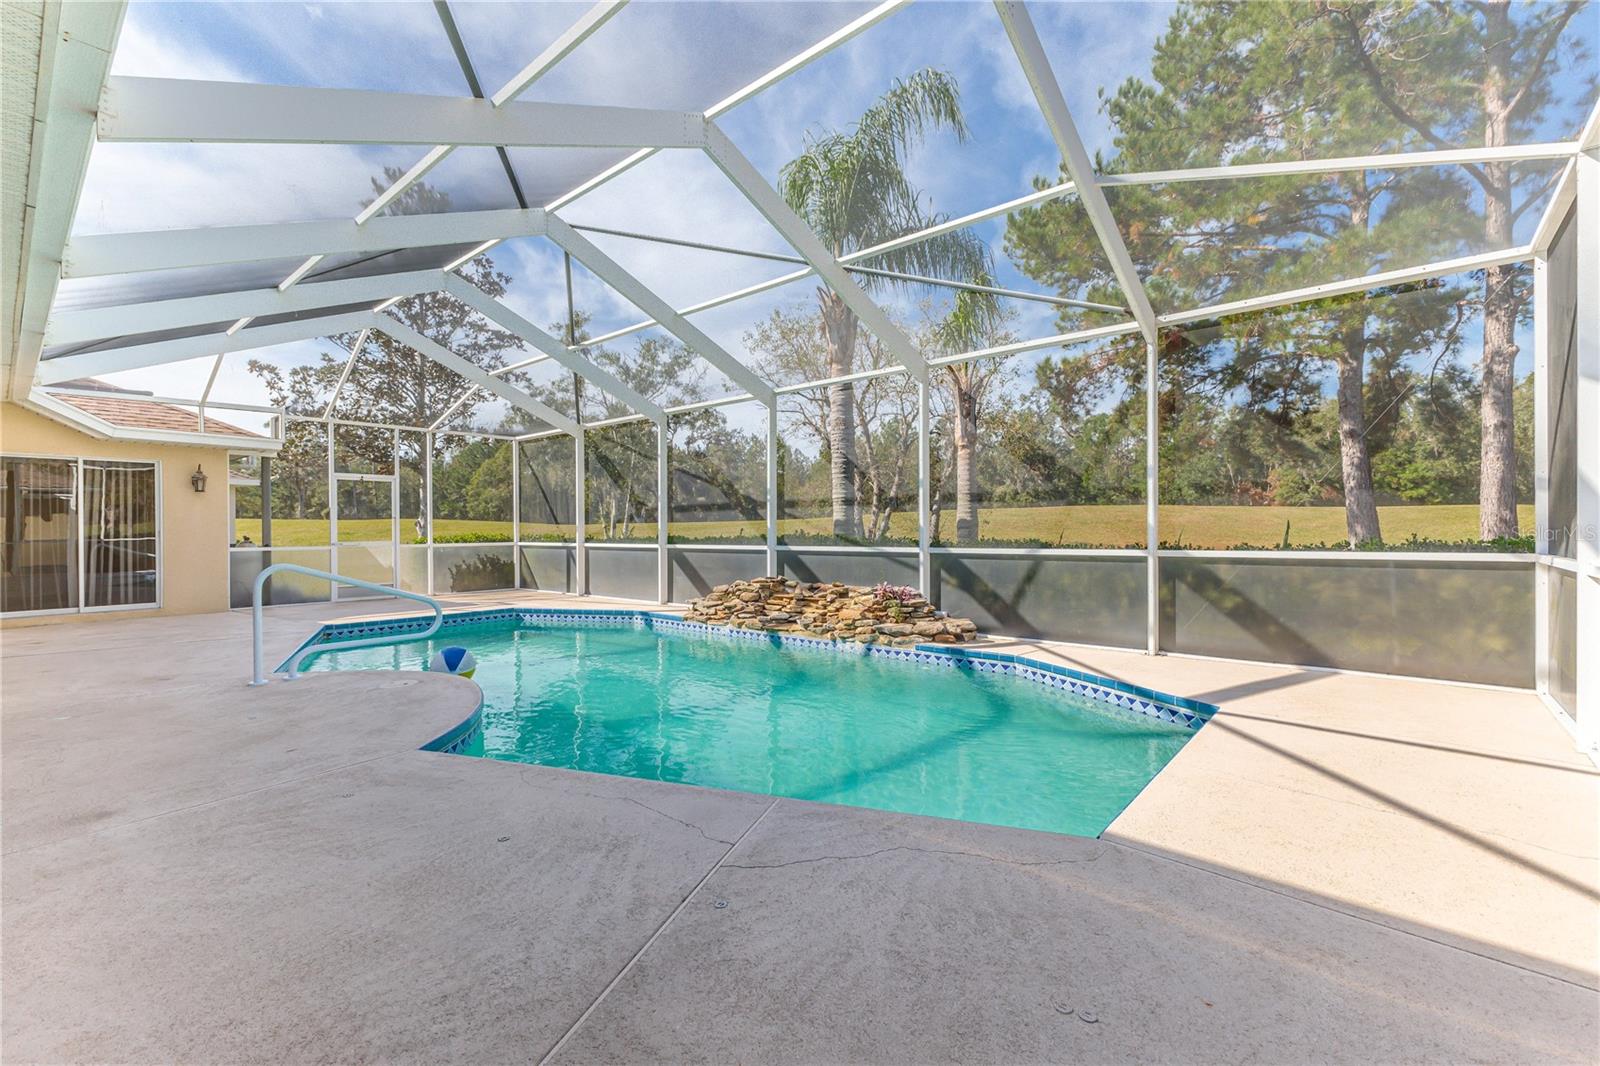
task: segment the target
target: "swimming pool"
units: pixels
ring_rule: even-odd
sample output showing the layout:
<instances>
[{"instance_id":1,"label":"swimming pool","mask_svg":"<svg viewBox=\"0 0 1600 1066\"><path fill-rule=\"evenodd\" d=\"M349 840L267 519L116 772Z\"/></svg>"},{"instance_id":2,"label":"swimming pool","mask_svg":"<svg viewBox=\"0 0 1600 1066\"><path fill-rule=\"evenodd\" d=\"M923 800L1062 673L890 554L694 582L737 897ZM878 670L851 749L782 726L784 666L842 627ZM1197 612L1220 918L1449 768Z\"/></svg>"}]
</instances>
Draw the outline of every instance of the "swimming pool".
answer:
<instances>
[{"instance_id":1,"label":"swimming pool","mask_svg":"<svg viewBox=\"0 0 1600 1066\"><path fill-rule=\"evenodd\" d=\"M648 612L561 613L520 610L452 618L434 639L349 651L318 651L303 669L423 669L438 648L457 644L473 651L484 699L480 731L457 746L461 753L511 761L1088 836L1097 836L1194 734L1214 708L1026 660L943 649L871 649L706 628ZM394 623L328 627L318 642L366 636Z\"/></svg>"}]
</instances>

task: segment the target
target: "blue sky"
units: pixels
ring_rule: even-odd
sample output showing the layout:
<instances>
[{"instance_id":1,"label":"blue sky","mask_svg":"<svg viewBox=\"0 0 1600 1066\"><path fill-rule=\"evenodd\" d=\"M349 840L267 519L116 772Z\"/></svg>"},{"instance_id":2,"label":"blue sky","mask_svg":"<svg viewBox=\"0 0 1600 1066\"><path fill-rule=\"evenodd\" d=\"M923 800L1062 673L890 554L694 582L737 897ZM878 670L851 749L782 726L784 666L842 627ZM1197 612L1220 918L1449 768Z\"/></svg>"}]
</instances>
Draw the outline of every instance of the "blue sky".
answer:
<instances>
[{"instance_id":1,"label":"blue sky","mask_svg":"<svg viewBox=\"0 0 1600 1066\"><path fill-rule=\"evenodd\" d=\"M932 65L958 79L972 136L966 145L935 135L909 162L930 214L956 216L1024 194L1036 175L1055 175L1058 156L990 3L923 1L897 14L722 117L723 127L770 180L811 132L844 127L896 78ZM467 91L431 3L132 3L114 64L117 73L462 95ZM383 166L409 166L422 150L403 147L172 145L98 145L75 228L79 233L353 216ZM696 109L709 105L870 6L862 3L664 3L636 0L525 97ZM574 220L778 252L790 250L703 156L689 151L660 154L566 209ZM1170 3L1035 3L1030 6L1070 108L1091 151L1110 149L1110 134L1097 97L1129 77L1147 77L1154 46L1174 8ZM589 6L582 3L510 4L460 2L451 4L486 91L492 92ZM678 306L787 272L778 264L598 237L595 242ZM515 277L508 301L539 324L558 320L565 306L559 254L543 241L518 241L494 251L495 264ZM432 175L460 208L511 206L509 193L492 151L461 152ZM746 330L773 310L815 299L807 281L703 315L695 321L737 355ZM264 398L243 367L251 353L293 363L312 359L328 346L310 342L228 357L215 396L244 401ZM518 152L519 176L532 189L555 188L595 160L579 152ZM644 317L601 282L579 270L576 299L601 331ZM211 360L118 376L118 382L177 395L199 395ZM993 248L1001 285L1037 290L1003 256L1004 219L973 228ZM1016 331L1025 337L1054 333L1049 306L1016 301ZM883 301L905 315L920 296L888 292ZM1580 16L1578 33L1593 46L1597 18ZM1551 137L1572 135L1565 124L1545 131Z\"/></svg>"}]
</instances>

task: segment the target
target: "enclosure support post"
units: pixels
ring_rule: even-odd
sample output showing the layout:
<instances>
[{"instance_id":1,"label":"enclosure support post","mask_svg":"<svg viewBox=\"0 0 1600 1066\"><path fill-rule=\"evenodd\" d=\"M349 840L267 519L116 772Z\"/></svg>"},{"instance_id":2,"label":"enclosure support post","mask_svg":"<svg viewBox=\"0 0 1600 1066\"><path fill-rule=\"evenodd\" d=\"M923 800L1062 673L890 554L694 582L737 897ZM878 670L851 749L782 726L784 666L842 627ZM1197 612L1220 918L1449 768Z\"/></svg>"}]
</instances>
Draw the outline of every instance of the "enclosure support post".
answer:
<instances>
[{"instance_id":1,"label":"enclosure support post","mask_svg":"<svg viewBox=\"0 0 1600 1066\"><path fill-rule=\"evenodd\" d=\"M1576 635L1577 663L1575 719L1579 735L1593 752L1600 734L1600 656L1592 651L1600 646L1600 144L1588 139L1577 159L1578 184L1577 205L1577 387L1576 391L1577 463L1576 561L1578 566Z\"/></svg>"},{"instance_id":2,"label":"enclosure support post","mask_svg":"<svg viewBox=\"0 0 1600 1066\"><path fill-rule=\"evenodd\" d=\"M765 572L768 576L779 576L777 556L777 525L779 505L777 431L778 425L778 409L775 401L767 406L766 417L766 469L765 492L766 501Z\"/></svg>"},{"instance_id":3,"label":"enclosure support post","mask_svg":"<svg viewBox=\"0 0 1600 1066\"><path fill-rule=\"evenodd\" d=\"M426 555L427 591L430 596L435 594L434 537L434 521L433 494L434 478L433 473L434 435L430 432L424 434L424 477L423 494Z\"/></svg>"},{"instance_id":4,"label":"enclosure support post","mask_svg":"<svg viewBox=\"0 0 1600 1066\"><path fill-rule=\"evenodd\" d=\"M396 427L392 433L390 495L391 573L392 584L397 588L401 588L402 580L401 534L400 529L401 514L400 473L400 430Z\"/></svg>"},{"instance_id":5,"label":"enclosure support post","mask_svg":"<svg viewBox=\"0 0 1600 1066\"><path fill-rule=\"evenodd\" d=\"M269 456L262 456L260 462L260 500L261 520L260 541L264 567L272 564L272 513L272 497L271 472L273 459ZM270 588L266 593L265 603L272 604Z\"/></svg>"},{"instance_id":6,"label":"enclosure support post","mask_svg":"<svg viewBox=\"0 0 1600 1066\"><path fill-rule=\"evenodd\" d=\"M933 598L930 550L930 438L929 387L928 382L920 381L916 385L918 398L917 421L918 473L918 559L919 589L924 598Z\"/></svg>"},{"instance_id":7,"label":"enclosure support post","mask_svg":"<svg viewBox=\"0 0 1600 1066\"><path fill-rule=\"evenodd\" d=\"M522 560L520 518L520 471L522 442L513 439L509 444L511 449L512 515L512 530L514 581L513 587L519 590L522 586Z\"/></svg>"},{"instance_id":8,"label":"enclosure support post","mask_svg":"<svg viewBox=\"0 0 1600 1066\"><path fill-rule=\"evenodd\" d=\"M581 428L574 436L575 449L574 524L574 583L573 594L586 595L588 591L588 573L585 537L586 507L586 494L585 490L586 471L585 435Z\"/></svg>"},{"instance_id":9,"label":"enclosure support post","mask_svg":"<svg viewBox=\"0 0 1600 1066\"><path fill-rule=\"evenodd\" d=\"M669 602L669 591L670 577L668 545L669 497L669 421L664 415L657 423L657 503L658 593L657 602L663 604Z\"/></svg>"},{"instance_id":10,"label":"enclosure support post","mask_svg":"<svg viewBox=\"0 0 1600 1066\"><path fill-rule=\"evenodd\" d=\"M1542 694L1549 694L1551 637L1549 621L1550 568L1544 560L1551 550L1552 542L1549 526L1549 471L1550 443L1549 439L1550 333L1555 324L1551 321L1549 264L1544 252L1539 252L1533 260L1534 292L1534 353L1533 362L1534 396L1533 463L1534 474L1535 554L1534 580L1535 584L1535 689Z\"/></svg>"},{"instance_id":11,"label":"enclosure support post","mask_svg":"<svg viewBox=\"0 0 1600 1066\"><path fill-rule=\"evenodd\" d=\"M327 463L326 482L329 519L330 573L339 573L338 545L339 541L338 528L338 510L335 450L336 427L331 422L326 424ZM338 584L333 581L330 585L330 601L338 602Z\"/></svg>"},{"instance_id":12,"label":"enclosure support post","mask_svg":"<svg viewBox=\"0 0 1600 1066\"><path fill-rule=\"evenodd\" d=\"M1160 654L1159 479L1159 419L1158 346L1155 340L1148 340L1145 377L1146 393L1146 532L1146 553L1147 587L1146 591L1147 655Z\"/></svg>"}]
</instances>

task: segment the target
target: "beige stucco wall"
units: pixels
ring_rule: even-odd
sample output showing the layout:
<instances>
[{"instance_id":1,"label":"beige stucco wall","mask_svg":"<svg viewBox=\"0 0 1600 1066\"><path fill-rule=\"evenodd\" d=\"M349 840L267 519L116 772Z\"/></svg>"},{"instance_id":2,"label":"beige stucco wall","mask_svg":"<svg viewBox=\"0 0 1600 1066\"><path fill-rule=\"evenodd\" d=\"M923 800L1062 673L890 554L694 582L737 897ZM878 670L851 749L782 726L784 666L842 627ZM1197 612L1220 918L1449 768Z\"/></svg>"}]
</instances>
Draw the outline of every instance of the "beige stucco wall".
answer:
<instances>
[{"instance_id":1,"label":"beige stucco wall","mask_svg":"<svg viewBox=\"0 0 1600 1066\"><path fill-rule=\"evenodd\" d=\"M228 454L226 449L99 439L10 403L0 403L0 453L159 462L162 501L160 558L163 607L155 610L11 617L0 621L3 627L76 622L157 614L185 614L228 609ZM205 493L195 493L188 479L199 464L210 479Z\"/></svg>"}]
</instances>

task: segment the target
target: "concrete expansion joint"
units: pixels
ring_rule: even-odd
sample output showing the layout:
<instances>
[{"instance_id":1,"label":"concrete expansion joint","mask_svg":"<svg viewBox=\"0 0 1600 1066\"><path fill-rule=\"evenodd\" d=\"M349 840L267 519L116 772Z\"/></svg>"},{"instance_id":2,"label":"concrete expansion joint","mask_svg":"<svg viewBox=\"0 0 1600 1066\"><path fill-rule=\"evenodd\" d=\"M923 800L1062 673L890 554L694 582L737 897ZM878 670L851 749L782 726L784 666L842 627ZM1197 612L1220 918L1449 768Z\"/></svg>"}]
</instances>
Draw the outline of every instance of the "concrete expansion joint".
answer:
<instances>
[{"instance_id":1,"label":"concrete expansion joint","mask_svg":"<svg viewBox=\"0 0 1600 1066\"><path fill-rule=\"evenodd\" d=\"M774 797L771 802L762 810L727 848L682 899L632 957L628 960L607 985L565 1032L540 1059L539 1066L552 1062L572 1038L633 969L712 877L721 869L725 868L725 861L762 823L781 800Z\"/></svg>"},{"instance_id":2,"label":"concrete expansion joint","mask_svg":"<svg viewBox=\"0 0 1600 1066\"><path fill-rule=\"evenodd\" d=\"M903 845L898 845L852 855L822 855L769 864L752 864L724 863L722 869L762 870L782 868L811 863L838 861L852 861L866 859L894 852L912 852L924 854L974 858L997 864L1024 868L1029 867L1045 867L1092 863L1099 859L1109 849L1103 845L1087 857L1050 860L1015 860L977 852L949 849L926 848Z\"/></svg>"}]
</instances>

